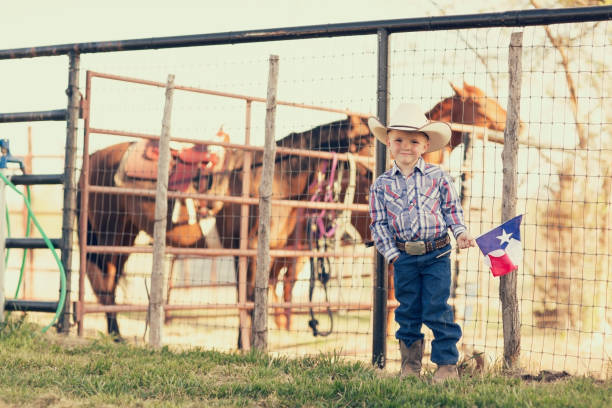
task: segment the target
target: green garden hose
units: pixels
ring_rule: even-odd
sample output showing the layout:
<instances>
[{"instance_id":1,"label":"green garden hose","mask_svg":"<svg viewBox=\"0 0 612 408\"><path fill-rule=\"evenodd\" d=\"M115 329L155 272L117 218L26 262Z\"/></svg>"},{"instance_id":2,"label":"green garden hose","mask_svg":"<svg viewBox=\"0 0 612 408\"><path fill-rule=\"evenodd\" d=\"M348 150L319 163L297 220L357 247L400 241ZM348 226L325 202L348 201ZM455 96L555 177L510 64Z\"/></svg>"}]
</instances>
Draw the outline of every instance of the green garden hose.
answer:
<instances>
[{"instance_id":1,"label":"green garden hose","mask_svg":"<svg viewBox=\"0 0 612 408\"><path fill-rule=\"evenodd\" d=\"M28 219L30 218L38 230L47 246L51 251L57 263L60 273L60 297L55 315L50 323L42 329L43 333L56 323L64 307L66 292L66 280L65 271L60 259L57 254L53 245L43 230L32 211L29 199L29 188L28 191L28 198L0 171L0 178L18 194L22 197L28 210ZM27 236L29 233L29 220L26 233ZM17 292L18 292L21 281L21 274L20 277ZM22 267L21 271L23 272L23 266L25 262L22 262ZM26 253L24 250L24 260Z\"/></svg>"},{"instance_id":2,"label":"green garden hose","mask_svg":"<svg viewBox=\"0 0 612 408\"><path fill-rule=\"evenodd\" d=\"M9 238L11 237L10 220L8 208L7 206L5 213L5 215L7 230L7 237ZM5 260L5 269L8 263L9 253L10 252L9 249L6 249Z\"/></svg>"},{"instance_id":3,"label":"green garden hose","mask_svg":"<svg viewBox=\"0 0 612 408\"><path fill-rule=\"evenodd\" d=\"M18 281L14 297L16 300L18 297L23 277L25 267L27 252L27 248L23 249L22 259ZM28 238L30 236L31 224L31 214L29 211L28 214L26 224L25 238ZM10 221L9 212L8 208L5 209L6 217L7 233L7 237L11 237ZM10 250L6 248L5 265L5 269L7 268ZM29 186L26 186L27 198L29 202L31 198L31 194Z\"/></svg>"}]
</instances>

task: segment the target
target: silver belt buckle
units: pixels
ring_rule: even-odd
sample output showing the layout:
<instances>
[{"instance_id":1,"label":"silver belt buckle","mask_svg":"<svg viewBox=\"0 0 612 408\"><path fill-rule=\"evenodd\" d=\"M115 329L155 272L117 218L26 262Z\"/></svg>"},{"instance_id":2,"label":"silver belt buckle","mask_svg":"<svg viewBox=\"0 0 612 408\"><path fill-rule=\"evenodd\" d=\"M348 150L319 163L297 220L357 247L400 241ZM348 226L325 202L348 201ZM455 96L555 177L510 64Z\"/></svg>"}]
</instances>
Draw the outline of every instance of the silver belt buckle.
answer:
<instances>
[{"instance_id":1,"label":"silver belt buckle","mask_svg":"<svg viewBox=\"0 0 612 408\"><path fill-rule=\"evenodd\" d=\"M407 253L411 255L422 255L426 253L426 251L425 242L421 241L412 242L410 241L404 243L405 251Z\"/></svg>"}]
</instances>

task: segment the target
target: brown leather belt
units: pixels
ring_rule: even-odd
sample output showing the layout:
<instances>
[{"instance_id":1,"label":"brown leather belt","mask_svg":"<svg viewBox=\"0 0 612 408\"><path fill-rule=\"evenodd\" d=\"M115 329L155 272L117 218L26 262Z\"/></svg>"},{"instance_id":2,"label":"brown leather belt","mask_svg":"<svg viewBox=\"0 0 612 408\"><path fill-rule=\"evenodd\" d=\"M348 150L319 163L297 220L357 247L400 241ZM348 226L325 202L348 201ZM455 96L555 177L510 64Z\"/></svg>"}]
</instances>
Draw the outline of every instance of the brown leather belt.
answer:
<instances>
[{"instance_id":1,"label":"brown leather belt","mask_svg":"<svg viewBox=\"0 0 612 408\"><path fill-rule=\"evenodd\" d=\"M399 250L403 251L411 255L422 255L444 247L450 243L450 238L447 233L445 236L435 240L431 241L416 241L402 242L396 241L396 244Z\"/></svg>"}]
</instances>

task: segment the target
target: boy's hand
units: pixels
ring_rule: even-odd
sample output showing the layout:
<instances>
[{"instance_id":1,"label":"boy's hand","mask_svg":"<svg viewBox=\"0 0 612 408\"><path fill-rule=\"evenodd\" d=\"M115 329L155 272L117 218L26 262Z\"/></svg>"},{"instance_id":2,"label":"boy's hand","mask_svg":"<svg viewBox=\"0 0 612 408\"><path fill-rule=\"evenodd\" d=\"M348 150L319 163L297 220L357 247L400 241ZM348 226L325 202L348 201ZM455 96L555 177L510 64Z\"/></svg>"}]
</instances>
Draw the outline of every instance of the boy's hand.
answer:
<instances>
[{"instance_id":1,"label":"boy's hand","mask_svg":"<svg viewBox=\"0 0 612 408\"><path fill-rule=\"evenodd\" d=\"M461 233L456 239L457 244L460 249L463 249L476 246L476 243L474 239L473 239L468 231L464 231L466 232Z\"/></svg>"}]
</instances>

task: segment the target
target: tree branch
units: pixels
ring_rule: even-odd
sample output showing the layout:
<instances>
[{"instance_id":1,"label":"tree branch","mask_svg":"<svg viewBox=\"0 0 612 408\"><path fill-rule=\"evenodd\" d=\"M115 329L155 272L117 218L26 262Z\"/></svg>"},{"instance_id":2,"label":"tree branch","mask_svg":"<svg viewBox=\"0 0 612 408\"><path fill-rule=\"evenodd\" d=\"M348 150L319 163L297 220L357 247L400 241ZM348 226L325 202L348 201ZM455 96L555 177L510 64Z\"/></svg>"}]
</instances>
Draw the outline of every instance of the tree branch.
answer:
<instances>
[{"instance_id":1,"label":"tree branch","mask_svg":"<svg viewBox=\"0 0 612 408\"><path fill-rule=\"evenodd\" d=\"M549 26L544 26L545 31L549 40L553 46L559 53L561 57L561 63L565 73L567 86L570 93L570 102L574 118L579 140L579 147L583 149L587 147L588 135L584 127L581 123L578 116L578 103L576 89L569 67L569 60L567 54L560 38L554 36L551 31ZM536 0L530 0L530 2L534 8L541 8Z\"/></svg>"}]
</instances>

